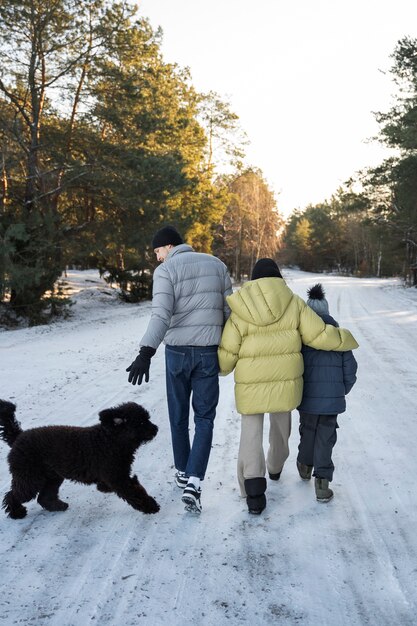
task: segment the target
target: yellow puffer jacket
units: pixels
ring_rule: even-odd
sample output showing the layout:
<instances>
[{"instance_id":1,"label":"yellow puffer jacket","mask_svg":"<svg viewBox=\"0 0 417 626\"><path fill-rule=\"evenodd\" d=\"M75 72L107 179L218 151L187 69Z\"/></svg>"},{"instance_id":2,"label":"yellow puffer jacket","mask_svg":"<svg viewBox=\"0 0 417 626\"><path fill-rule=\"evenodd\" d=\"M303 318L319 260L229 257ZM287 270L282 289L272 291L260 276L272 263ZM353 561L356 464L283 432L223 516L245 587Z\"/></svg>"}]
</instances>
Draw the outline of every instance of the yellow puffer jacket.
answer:
<instances>
[{"instance_id":1,"label":"yellow puffer jacket","mask_svg":"<svg viewBox=\"0 0 417 626\"><path fill-rule=\"evenodd\" d=\"M303 380L303 359L301 353L302 343L317 349L324 350L349 351L359 346L349 331L325 324L317 314L298 296L293 293L282 279L267 277L248 282L238 291L226 298L232 312L225 326L218 352L221 374L227 374L235 369L235 397L237 410L242 414L252 414L292 410L300 404L302 398Z\"/></svg>"}]
</instances>

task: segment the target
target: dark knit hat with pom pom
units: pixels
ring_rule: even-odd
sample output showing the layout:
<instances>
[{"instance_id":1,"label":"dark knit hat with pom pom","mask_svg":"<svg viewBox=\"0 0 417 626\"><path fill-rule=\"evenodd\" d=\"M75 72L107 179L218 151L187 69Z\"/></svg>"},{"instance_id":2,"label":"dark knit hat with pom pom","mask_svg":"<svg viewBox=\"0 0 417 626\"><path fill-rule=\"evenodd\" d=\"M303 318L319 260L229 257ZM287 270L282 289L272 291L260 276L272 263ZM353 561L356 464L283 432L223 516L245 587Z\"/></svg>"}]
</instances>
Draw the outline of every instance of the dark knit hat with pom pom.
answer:
<instances>
[{"instance_id":1,"label":"dark knit hat with pom pom","mask_svg":"<svg viewBox=\"0 0 417 626\"><path fill-rule=\"evenodd\" d=\"M308 298L307 303L309 307L315 311L319 315L329 314L329 308L328 303L325 297L325 293L322 285L319 283L311 287L307 292Z\"/></svg>"}]
</instances>

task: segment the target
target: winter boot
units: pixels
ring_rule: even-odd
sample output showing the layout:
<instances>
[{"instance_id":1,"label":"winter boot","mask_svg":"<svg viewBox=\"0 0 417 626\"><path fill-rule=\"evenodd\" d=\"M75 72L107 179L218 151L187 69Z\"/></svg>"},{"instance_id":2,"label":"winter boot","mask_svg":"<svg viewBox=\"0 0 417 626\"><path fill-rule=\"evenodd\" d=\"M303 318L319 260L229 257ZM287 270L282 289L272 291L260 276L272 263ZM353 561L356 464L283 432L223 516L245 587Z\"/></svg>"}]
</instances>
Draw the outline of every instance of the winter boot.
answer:
<instances>
[{"instance_id":1,"label":"winter boot","mask_svg":"<svg viewBox=\"0 0 417 626\"><path fill-rule=\"evenodd\" d=\"M266 498L265 493L267 485L265 477L258 477L260 478L245 479L244 484L247 497L246 499L249 513L251 514L260 515L266 506Z\"/></svg>"},{"instance_id":2,"label":"winter boot","mask_svg":"<svg viewBox=\"0 0 417 626\"><path fill-rule=\"evenodd\" d=\"M309 480L311 479L313 467L311 466L306 465L302 464L297 460L297 467L300 477L304 480Z\"/></svg>"},{"instance_id":3,"label":"winter boot","mask_svg":"<svg viewBox=\"0 0 417 626\"><path fill-rule=\"evenodd\" d=\"M333 497L333 491L329 487L329 481L330 480L318 477L315 477L315 488L316 498L318 502L326 502L330 501Z\"/></svg>"},{"instance_id":4,"label":"winter boot","mask_svg":"<svg viewBox=\"0 0 417 626\"><path fill-rule=\"evenodd\" d=\"M273 473L269 472L268 471L270 480L277 481L280 479L281 473L282 472L277 473Z\"/></svg>"}]
</instances>

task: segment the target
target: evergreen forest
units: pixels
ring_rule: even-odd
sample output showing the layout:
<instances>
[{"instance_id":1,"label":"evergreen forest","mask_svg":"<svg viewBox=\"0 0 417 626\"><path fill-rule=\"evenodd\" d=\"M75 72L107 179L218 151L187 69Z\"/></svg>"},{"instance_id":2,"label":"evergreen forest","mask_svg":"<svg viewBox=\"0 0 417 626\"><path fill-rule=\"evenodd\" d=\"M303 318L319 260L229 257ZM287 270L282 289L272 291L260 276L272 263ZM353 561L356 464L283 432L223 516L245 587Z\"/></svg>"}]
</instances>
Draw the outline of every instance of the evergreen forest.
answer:
<instances>
[{"instance_id":1,"label":"evergreen forest","mask_svg":"<svg viewBox=\"0 0 417 626\"><path fill-rule=\"evenodd\" d=\"M417 259L417 40L408 38L399 41L392 55L392 77L398 94L393 109L377 114L380 130L379 140L391 148L394 155L375 168L360 172L321 204L293 212L286 222L279 211L279 204L259 168L245 164L246 136L230 103L214 92L197 93L188 70L164 61L161 50L162 34L126 0L0 0L0 288L2 317L12 314L26 319L34 325L64 312L66 303L60 291L60 278L67 268L98 268L107 281L117 285L125 301L139 301L151 296L152 273L156 262L150 243L156 228L168 223L176 226L195 250L214 253L226 263L236 282L248 276L257 258L270 255L282 263L314 271L337 271L362 276L401 276L410 281Z\"/></svg>"}]
</instances>

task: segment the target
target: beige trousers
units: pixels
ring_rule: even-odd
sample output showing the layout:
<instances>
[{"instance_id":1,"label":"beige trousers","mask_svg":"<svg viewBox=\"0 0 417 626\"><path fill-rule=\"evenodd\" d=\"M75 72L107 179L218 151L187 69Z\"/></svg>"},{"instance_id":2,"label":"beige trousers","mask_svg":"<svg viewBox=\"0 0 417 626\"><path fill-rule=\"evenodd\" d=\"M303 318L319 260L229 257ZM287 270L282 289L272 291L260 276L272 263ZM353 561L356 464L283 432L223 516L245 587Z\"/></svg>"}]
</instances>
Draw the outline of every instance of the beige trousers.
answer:
<instances>
[{"instance_id":1,"label":"beige trousers","mask_svg":"<svg viewBox=\"0 0 417 626\"><path fill-rule=\"evenodd\" d=\"M241 433L237 467L238 480L242 497L246 497L244 483L245 479L264 477L267 469L271 474L280 473L289 454L289 447L288 442L291 431L291 412L281 412L279 413L270 413L269 443L266 464L263 446L263 432L264 414L241 415Z\"/></svg>"}]
</instances>

